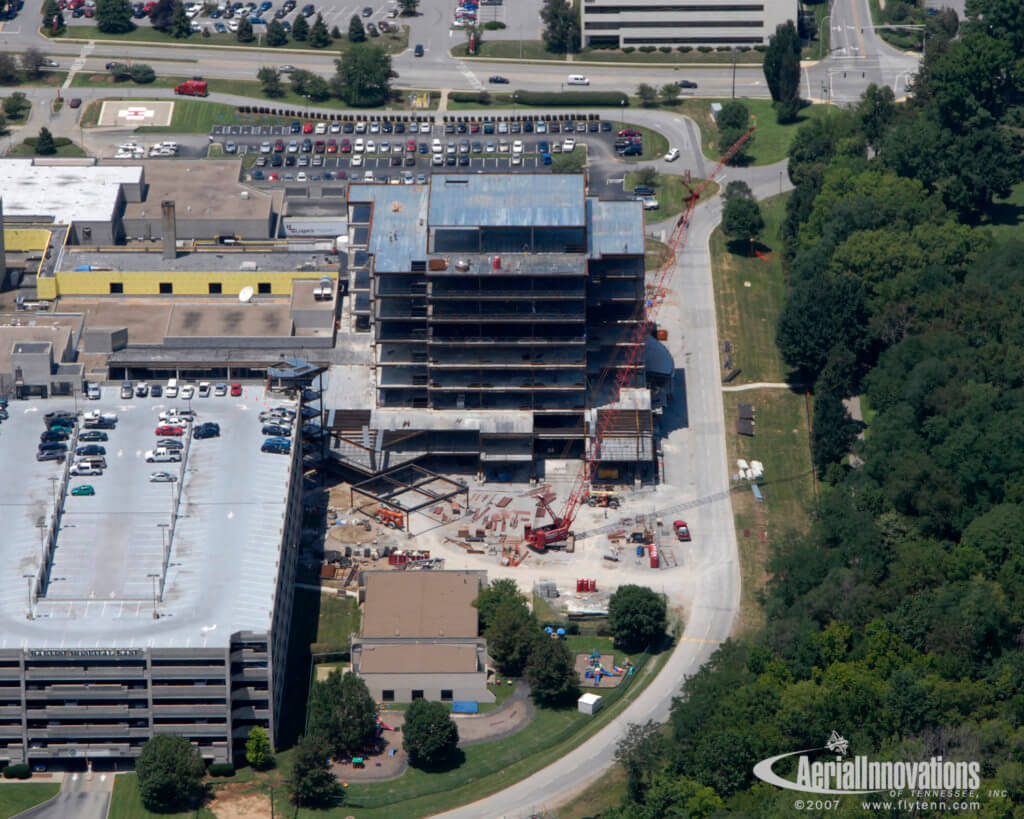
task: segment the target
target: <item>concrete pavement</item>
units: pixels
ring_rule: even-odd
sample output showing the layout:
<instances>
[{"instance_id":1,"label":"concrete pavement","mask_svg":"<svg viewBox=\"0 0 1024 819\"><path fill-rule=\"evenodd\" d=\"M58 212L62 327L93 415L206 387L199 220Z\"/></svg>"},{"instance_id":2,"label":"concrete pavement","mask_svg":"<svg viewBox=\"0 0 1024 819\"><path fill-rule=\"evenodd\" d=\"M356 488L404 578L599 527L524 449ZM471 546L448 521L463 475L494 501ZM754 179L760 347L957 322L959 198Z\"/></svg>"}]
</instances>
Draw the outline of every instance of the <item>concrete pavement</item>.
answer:
<instances>
[{"instance_id":1,"label":"concrete pavement","mask_svg":"<svg viewBox=\"0 0 1024 819\"><path fill-rule=\"evenodd\" d=\"M106 819L113 787L114 777L113 773L91 773L64 773L62 788L55 798L32 808L17 815L16 819Z\"/></svg>"}]
</instances>

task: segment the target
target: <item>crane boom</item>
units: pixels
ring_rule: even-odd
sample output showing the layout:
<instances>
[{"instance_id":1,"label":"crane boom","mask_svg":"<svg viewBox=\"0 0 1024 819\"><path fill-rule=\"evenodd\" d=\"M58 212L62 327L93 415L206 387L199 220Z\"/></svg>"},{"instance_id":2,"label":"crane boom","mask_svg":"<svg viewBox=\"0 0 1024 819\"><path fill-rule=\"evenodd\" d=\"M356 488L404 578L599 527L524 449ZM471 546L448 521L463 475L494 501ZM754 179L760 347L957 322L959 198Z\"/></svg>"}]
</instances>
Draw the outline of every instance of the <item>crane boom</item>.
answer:
<instances>
[{"instance_id":1,"label":"crane boom","mask_svg":"<svg viewBox=\"0 0 1024 819\"><path fill-rule=\"evenodd\" d=\"M609 403L617 402L623 389L630 385L664 297L666 283L674 266L676 255L685 245L691 214L705 188L742 147L754 132L757 123L752 119L751 125L721 158L713 170L686 199L687 207L674 226L668 244L670 255L653 275L654 285L646 287L647 292L639 308L638 323L627 346L625 358L604 368L592 392L595 396L599 393L609 373L615 371ZM593 472L600 460L600 450L611 419L611 413L596 413L596 427L590 450L577 473L561 514L557 516L545 501L545 505L554 522L537 528L526 525L524 536L528 546L539 552L544 552L549 545L563 541L570 536L570 529L593 476Z\"/></svg>"}]
</instances>

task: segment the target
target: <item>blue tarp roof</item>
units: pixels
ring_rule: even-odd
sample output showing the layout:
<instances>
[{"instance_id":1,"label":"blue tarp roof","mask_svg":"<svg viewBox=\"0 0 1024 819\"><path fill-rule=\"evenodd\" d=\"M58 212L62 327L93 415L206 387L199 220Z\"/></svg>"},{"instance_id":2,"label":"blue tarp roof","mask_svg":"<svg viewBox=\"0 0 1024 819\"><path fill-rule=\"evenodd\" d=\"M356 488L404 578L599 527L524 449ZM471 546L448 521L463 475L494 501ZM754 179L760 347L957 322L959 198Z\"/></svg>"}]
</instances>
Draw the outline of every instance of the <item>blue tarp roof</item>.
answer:
<instances>
[{"instance_id":1,"label":"blue tarp roof","mask_svg":"<svg viewBox=\"0 0 1024 819\"><path fill-rule=\"evenodd\" d=\"M463 176L441 174L432 177L428 221L431 227L444 226L558 226L582 226L586 224L584 180L582 174L478 174Z\"/></svg>"}]
</instances>

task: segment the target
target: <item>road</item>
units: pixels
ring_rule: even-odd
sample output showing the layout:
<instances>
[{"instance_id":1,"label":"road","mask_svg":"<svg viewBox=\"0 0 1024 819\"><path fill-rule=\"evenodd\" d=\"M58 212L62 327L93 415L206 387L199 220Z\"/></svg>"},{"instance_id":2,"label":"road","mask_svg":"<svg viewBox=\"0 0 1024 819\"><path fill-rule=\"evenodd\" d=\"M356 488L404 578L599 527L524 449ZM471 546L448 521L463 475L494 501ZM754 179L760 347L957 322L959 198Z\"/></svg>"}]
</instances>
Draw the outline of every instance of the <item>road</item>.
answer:
<instances>
[{"instance_id":1,"label":"road","mask_svg":"<svg viewBox=\"0 0 1024 819\"><path fill-rule=\"evenodd\" d=\"M64 773L61 791L54 799L36 806L17 815L17 819L106 819L115 776L111 773Z\"/></svg>"}]
</instances>

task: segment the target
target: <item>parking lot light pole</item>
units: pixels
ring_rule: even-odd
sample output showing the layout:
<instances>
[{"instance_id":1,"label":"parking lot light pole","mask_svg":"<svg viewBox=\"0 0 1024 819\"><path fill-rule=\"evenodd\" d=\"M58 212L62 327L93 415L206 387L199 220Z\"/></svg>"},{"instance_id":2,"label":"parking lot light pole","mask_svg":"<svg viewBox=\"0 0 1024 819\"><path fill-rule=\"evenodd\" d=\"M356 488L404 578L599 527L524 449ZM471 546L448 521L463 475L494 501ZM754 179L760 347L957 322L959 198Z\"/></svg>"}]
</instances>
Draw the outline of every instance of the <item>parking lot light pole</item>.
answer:
<instances>
[{"instance_id":1,"label":"parking lot light pole","mask_svg":"<svg viewBox=\"0 0 1024 819\"><path fill-rule=\"evenodd\" d=\"M157 580L162 576L158 573L148 573L146 576L152 580L153 596L153 619L159 619L159 616L157 608Z\"/></svg>"},{"instance_id":2,"label":"parking lot light pole","mask_svg":"<svg viewBox=\"0 0 1024 819\"><path fill-rule=\"evenodd\" d=\"M28 604L27 613L27 619L34 619L32 592L32 584L35 576L31 574L24 574L23 576L27 581L27 587L28 593L27 600Z\"/></svg>"},{"instance_id":3,"label":"parking lot light pole","mask_svg":"<svg viewBox=\"0 0 1024 819\"><path fill-rule=\"evenodd\" d=\"M624 112L628 101L625 98L620 101L621 106L620 129L624 129Z\"/></svg>"}]
</instances>

